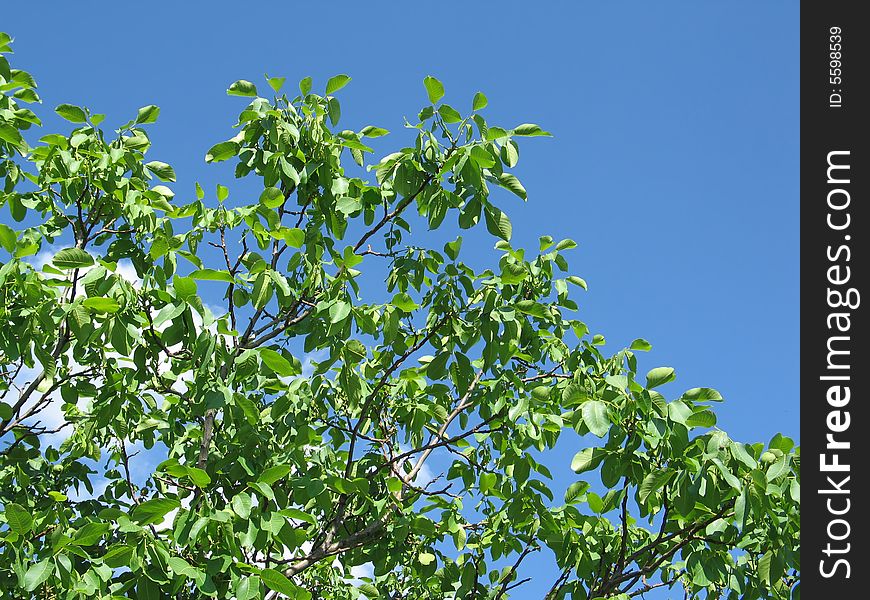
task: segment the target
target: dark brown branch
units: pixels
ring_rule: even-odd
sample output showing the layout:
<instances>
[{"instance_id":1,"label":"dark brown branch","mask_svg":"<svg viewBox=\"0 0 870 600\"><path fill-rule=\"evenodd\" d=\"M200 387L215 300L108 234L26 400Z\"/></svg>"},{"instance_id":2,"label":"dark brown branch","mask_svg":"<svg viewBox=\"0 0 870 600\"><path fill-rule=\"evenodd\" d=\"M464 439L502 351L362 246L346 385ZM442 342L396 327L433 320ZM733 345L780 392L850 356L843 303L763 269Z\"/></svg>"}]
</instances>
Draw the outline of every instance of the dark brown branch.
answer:
<instances>
[{"instance_id":1,"label":"dark brown branch","mask_svg":"<svg viewBox=\"0 0 870 600\"><path fill-rule=\"evenodd\" d=\"M360 415L353 430L348 451L348 457L344 475L346 479L350 476L353 464L354 454L357 438L356 434L361 430L367 418L368 413L379 393L384 387L392 374L413 354L425 345L445 323L449 320L451 313L442 316L442 319L434 325L426 335L406 350L400 357L396 359L383 375L365 401L360 411Z\"/></svg>"},{"instance_id":2,"label":"dark brown branch","mask_svg":"<svg viewBox=\"0 0 870 600\"><path fill-rule=\"evenodd\" d=\"M281 326L262 336L251 341L246 342L242 344L242 348L253 348L257 347L279 335L291 327L301 322L313 313L313 309L305 311L294 318L288 318Z\"/></svg>"},{"instance_id":3,"label":"dark brown branch","mask_svg":"<svg viewBox=\"0 0 870 600\"><path fill-rule=\"evenodd\" d=\"M569 566L565 568L544 597L544 600L551 600L555 598L560 590L567 582L573 567Z\"/></svg>"},{"instance_id":4,"label":"dark brown branch","mask_svg":"<svg viewBox=\"0 0 870 600\"><path fill-rule=\"evenodd\" d=\"M131 499L137 506L141 503L135 491L132 481L129 465L129 457L127 453L124 439L118 438L119 446L121 454L123 467L124 467L125 477Z\"/></svg>"},{"instance_id":5,"label":"dark brown branch","mask_svg":"<svg viewBox=\"0 0 870 600\"><path fill-rule=\"evenodd\" d=\"M365 233L354 246L353 250L355 254L367 241L371 237L381 229L385 225L405 210L426 188L434 180L434 175L431 174L426 177L421 185L416 191L399 202L394 210L388 213L372 228Z\"/></svg>"},{"instance_id":6,"label":"dark brown branch","mask_svg":"<svg viewBox=\"0 0 870 600\"><path fill-rule=\"evenodd\" d=\"M540 549L538 545L533 541L524 548L515 562L505 574L502 579L502 582L496 595L494 600L499 600L505 595L510 588L509 585L511 582L523 560L531 553ZM529 579L517 583L516 585L520 585Z\"/></svg>"},{"instance_id":7,"label":"dark brown branch","mask_svg":"<svg viewBox=\"0 0 870 600\"><path fill-rule=\"evenodd\" d=\"M640 578L654 572L664 561L673 556L686 545L694 540L694 534L725 515L733 507L733 501L729 501L713 516L690 527L682 529L664 538L658 543L651 543L644 547L643 551L656 549L658 545L680 536L686 537L662 553L660 557L651 561L637 570L622 574L612 579L602 586L601 591L606 592L611 591L624 582L631 581L626 587L630 589ZM634 561L631 557L628 564Z\"/></svg>"}]
</instances>

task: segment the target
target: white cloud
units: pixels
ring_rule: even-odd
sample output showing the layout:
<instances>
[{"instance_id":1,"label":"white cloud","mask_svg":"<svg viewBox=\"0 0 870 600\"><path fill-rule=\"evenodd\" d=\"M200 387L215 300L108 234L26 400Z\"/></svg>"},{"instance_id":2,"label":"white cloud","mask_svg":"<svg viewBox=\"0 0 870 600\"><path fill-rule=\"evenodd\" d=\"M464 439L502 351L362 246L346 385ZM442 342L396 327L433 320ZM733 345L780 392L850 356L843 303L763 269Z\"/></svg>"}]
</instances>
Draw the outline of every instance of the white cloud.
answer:
<instances>
[{"instance_id":1,"label":"white cloud","mask_svg":"<svg viewBox=\"0 0 870 600\"><path fill-rule=\"evenodd\" d=\"M115 273L127 281L131 283L134 287L138 288L142 285L142 280L138 275L134 267L130 261L126 259L118 261L115 271Z\"/></svg>"},{"instance_id":2,"label":"white cloud","mask_svg":"<svg viewBox=\"0 0 870 600\"><path fill-rule=\"evenodd\" d=\"M350 573L355 585L359 584L363 578L374 579L374 568L373 563L370 562L358 565L351 567Z\"/></svg>"},{"instance_id":3,"label":"white cloud","mask_svg":"<svg viewBox=\"0 0 870 600\"><path fill-rule=\"evenodd\" d=\"M316 363L321 361L327 358L329 353L328 349L320 349L304 354L302 361L302 377L306 379L310 378L313 374L316 367Z\"/></svg>"},{"instance_id":4,"label":"white cloud","mask_svg":"<svg viewBox=\"0 0 870 600\"><path fill-rule=\"evenodd\" d=\"M48 264L59 249L59 248L53 246L49 246L32 257L28 257L22 260L31 264L35 269L40 270L46 265Z\"/></svg>"}]
</instances>

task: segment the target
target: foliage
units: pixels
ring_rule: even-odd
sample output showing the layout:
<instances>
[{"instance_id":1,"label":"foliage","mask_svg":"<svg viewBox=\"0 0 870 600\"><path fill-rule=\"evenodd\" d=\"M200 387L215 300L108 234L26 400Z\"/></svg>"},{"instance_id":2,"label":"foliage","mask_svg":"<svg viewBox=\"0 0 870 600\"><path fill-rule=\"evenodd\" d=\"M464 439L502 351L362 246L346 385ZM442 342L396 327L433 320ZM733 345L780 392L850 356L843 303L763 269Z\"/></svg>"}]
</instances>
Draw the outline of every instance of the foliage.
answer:
<instances>
[{"instance_id":1,"label":"foliage","mask_svg":"<svg viewBox=\"0 0 870 600\"><path fill-rule=\"evenodd\" d=\"M413 143L371 164L369 140L387 134L385 129L339 130L340 104L335 95L351 79L343 74L330 79L322 96L303 78L298 93L283 92L284 78L269 78L270 100L249 81L234 82L227 93L248 98L233 137L208 149L206 161L235 163L235 175L258 187L252 201L231 201L225 186L210 200L198 184L193 201L177 201L172 166L146 157L159 108L148 105L112 134L100 128L104 116L66 103L55 110L73 129L32 140L27 130L42 123L24 104L39 102L33 78L0 58L0 201L12 218L1 225L0 312L0 597L85 598L502 598L522 593L525 558L539 551L554 559L560 574L546 598L627 598L657 587L684 587L688 597L789 598L799 578L799 448L779 434L768 445L736 443L717 427L710 405L723 399L715 390L697 387L667 400L659 390L676 377L664 366L639 377L636 353L651 348L643 339L609 357L579 319L570 290L587 285L569 272L566 255L577 244L542 236L536 253L514 247L498 187L526 200L526 191L514 174L521 137L549 135L535 124L504 128L485 122L486 97L477 93L467 114L442 102L445 87L432 76L423 82L430 102L407 127ZM478 271L463 260L462 236L430 248L419 244L454 226L496 239L497 266ZM584 446L570 464L577 476L564 493L550 484L556 440L569 437ZM439 477L423 477L433 460L447 467ZM0 51L7 53L10 38L0 33Z\"/></svg>"}]
</instances>

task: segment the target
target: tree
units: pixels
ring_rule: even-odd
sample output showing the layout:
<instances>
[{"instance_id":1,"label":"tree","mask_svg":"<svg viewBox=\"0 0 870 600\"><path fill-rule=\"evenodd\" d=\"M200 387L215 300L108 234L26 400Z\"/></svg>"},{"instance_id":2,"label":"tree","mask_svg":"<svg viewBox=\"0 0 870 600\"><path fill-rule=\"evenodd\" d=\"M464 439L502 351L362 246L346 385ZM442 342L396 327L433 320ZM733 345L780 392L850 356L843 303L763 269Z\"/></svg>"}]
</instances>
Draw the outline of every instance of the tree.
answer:
<instances>
[{"instance_id":1,"label":"tree","mask_svg":"<svg viewBox=\"0 0 870 600\"><path fill-rule=\"evenodd\" d=\"M389 133L376 126L340 131L338 92L351 78L338 74L318 95L307 77L296 94L284 92L284 78L269 78L269 100L250 81L235 81L227 93L246 98L235 136L210 148L205 161L235 163L235 175L257 186L256 201L230 200L228 186L209 199L197 183L193 201L178 201L173 167L145 157L159 108L147 105L113 133L99 128L105 116L65 103L55 109L74 129L28 141L41 120L25 104L39 102L33 78L0 57L0 170L11 221L0 224L0 372L0 598L84 598L505 598L523 594L525 558L538 551L553 557L559 573L546 598L629 598L658 587L679 589L688 598L799 598L799 447L780 434L766 444L739 444L718 428L711 404L723 400L713 388L690 389L668 400L659 390L676 377L669 366L638 375L636 353L651 349L642 338L611 356L577 315L570 291L586 283L568 272L567 255L576 243L542 236L537 253L514 247L499 187L526 200L526 191L514 174L520 138L550 135L534 124L503 128L485 122L486 97L478 92L468 115L442 102L443 84L429 76L424 82L429 101L409 128L413 142L372 164L366 141ZM548 483L557 439L578 434L586 444L570 464L577 478L564 493ZM442 235L454 220L467 234L494 237L498 264L476 271L462 254L462 238ZM446 469L430 478L423 475L435 456ZM10 38L0 33L0 52L8 53ZM436 248L420 245L443 232Z\"/></svg>"}]
</instances>

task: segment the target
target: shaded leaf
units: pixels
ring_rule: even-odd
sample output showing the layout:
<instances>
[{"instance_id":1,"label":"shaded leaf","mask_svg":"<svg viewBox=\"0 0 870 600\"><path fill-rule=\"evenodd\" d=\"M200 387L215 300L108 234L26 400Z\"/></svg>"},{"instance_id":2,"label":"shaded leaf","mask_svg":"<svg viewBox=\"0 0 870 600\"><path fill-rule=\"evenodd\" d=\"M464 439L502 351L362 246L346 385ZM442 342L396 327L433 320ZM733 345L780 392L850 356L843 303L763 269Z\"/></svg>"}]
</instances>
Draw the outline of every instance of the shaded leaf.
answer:
<instances>
[{"instance_id":1,"label":"shaded leaf","mask_svg":"<svg viewBox=\"0 0 870 600\"><path fill-rule=\"evenodd\" d=\"M252 82L245 80L238 80L230 85L227 91L228 95L238 96L253 97L257 97L257 91L256 87Z\"/></svg>"},{"instance_id":2,"label":"shaded leaf","mask_svg":"<svg viewBox=\"0 0 870 600\"><path fill-rule=\"evenodd\" d=\"M131 517L137 522L143 525L155 524L160 523L169 512L180 507L180 503L178 500L169 498L155 498L144 502L134 507L131 513Z\"/></svg>"}]
</instances>

